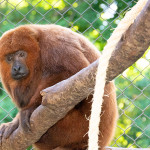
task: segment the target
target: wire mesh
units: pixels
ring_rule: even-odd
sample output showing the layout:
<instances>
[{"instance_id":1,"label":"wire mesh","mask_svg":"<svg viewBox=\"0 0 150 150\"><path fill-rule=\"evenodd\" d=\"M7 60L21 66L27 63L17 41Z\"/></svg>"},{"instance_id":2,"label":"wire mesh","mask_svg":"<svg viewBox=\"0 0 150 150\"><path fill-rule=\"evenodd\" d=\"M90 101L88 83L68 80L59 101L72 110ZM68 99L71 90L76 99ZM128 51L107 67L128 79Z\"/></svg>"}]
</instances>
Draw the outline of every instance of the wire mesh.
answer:
<instances>
[{"instance_id":1,"label":"wire mesh","mask_svg":"<svg viewBox=\"0 0 150 150\"><path fill-rule=\"evenodd\" d=\"M124 16L125 12L129 10L132 6L136 4L136 1L132 0L65 0L0 0L0 36L6 31L17 26L24 24L58 24L70 28L74 31L84 35L101 51L105 45L107 40L110 36L114 28L116 27L120 20ZM119 113L119 117L115 136L110 146L119 147L131 147L146 148L150 147L150 93L149 95L150 87L150 52L148 49L143 57L139 59L136 63L131 66L115 79L117 96L117 100ZM11 121L16 114L17 110L13 104L5 91L0 82L0 123Z\"/></svg>"}]
</instances>

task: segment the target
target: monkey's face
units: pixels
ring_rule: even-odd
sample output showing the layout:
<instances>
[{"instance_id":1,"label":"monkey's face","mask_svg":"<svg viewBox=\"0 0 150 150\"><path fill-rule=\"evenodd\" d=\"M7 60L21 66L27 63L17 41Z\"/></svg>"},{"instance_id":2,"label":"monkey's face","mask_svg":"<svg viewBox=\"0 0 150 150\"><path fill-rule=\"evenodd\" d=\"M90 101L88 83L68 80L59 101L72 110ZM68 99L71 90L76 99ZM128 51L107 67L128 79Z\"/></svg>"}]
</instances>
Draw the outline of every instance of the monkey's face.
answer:
<instances>
[{"instance_id":1,"label":"monkey's face","mask_svg":"<svg viewBox=\"0 0 150 150\"><path fill-rule=\"evenodd\" d=\"M19 51L9 54L6 55L6 62L10 65L11 69L11 77L16 80L19 80L24 78L27 77L28 73L29 75L29 70L26 64L27 52L23 51L24 50L19 50Z\"/></svg>"},{"instance_id":2,"label":"monkey's face","mask_svg":"<svg viewBox=\"0 0 150 150\"><path fill-rule=\"evenodd\" d=\"M37 39L37 34L31 28L22 26L17 28L4 33L0 39L0 77L3 85L7 92L11 97L17 103L18 107L23 107L27 105L33 94L38 86L39 83L42 77L41 76L42 73L41 68L41 58L40 60L41 55L40 50L39 43Z\"/></svg>"},{"instance_id":3,"label":"monkey's face","mask_svg":"<svg viewBox=\"0 0 150 150\"><path fill-rule=\"evenodd\" d=\"M5 83L10 86L26 86L30 84L31 84L32 80L36 78L41 75L39 75L39 71L41 62L40 61L40 50L36 34L32 29L25 27L21 27L19 28L10 30L3 34L0 40L0 75L3 83L5 84Z\"/></svg>"}]
</instances>

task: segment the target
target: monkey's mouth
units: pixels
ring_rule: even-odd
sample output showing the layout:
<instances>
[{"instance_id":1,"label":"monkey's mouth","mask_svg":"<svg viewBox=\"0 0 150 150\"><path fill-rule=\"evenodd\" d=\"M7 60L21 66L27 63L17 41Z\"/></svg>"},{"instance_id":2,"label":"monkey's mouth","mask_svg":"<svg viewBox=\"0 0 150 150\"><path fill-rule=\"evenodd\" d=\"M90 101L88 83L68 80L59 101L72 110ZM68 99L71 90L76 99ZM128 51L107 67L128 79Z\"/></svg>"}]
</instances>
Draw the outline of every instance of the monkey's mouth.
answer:
<instances>
[{"instance_id":1,"label":"monkey's mouth","mask_svg":"<svg viewBox=\"0 0 150 150\"><path fill-rule=\"evenodd\" d=\"M18 80L26 78L28 74L28 72L26 73L22 73L12 74L12 78L16 80Z\"/></svg>"}]
</instances>

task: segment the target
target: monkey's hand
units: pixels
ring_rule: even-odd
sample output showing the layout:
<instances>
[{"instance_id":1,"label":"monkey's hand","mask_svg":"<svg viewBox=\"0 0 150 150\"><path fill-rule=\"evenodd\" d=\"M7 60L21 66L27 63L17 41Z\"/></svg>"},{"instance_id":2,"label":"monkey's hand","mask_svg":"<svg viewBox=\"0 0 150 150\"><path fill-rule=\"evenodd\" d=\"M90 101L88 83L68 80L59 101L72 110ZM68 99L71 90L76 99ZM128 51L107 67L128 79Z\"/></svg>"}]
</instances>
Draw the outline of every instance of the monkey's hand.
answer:
<instances>
[{"instance_id":1,"label":"monkey's hand","mask_svg":"<svg viewBox=\"0 0 150 150\"><path fill-rule=\"evenodd\" d=\"M20 113L19 124L21 125L22 129L26 132L30 131L31 128L30 123L30 117L34 109L32 108L27 108L29 109L21 110Z\"/></svg>"},{"instance_id":2,"label":"monkey's hand","mask_svg":"<svg viewBox=\"0 0 150 150\"><path fill-rule=\"evenodd\" d=\"M19 124L19 119L18 114L13 120L12 122L4 123L0 126L0 142L2 138L5 138L6 139L18 128Z\"/></svg>"}]
</instances>

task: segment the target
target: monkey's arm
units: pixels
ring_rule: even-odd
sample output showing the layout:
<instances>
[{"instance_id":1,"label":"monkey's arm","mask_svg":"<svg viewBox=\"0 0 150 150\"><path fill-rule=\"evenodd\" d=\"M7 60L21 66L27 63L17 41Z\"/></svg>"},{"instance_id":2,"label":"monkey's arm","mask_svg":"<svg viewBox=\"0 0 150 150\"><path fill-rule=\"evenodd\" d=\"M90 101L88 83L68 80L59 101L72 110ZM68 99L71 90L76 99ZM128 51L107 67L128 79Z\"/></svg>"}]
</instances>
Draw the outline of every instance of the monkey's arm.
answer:
<instances>
[{"instance_id":1,"label":"monkey's arm","mask_svg":"<svg viewBox=\"0 0 150 150\"><path fill-rule=\"evenodd\" d=\"M26 131L26 132L30 130L30 117L32 113L41 103L42 98L40 94L40 91L43 89L45 89L41 87L43 86L39 86L36 91L35 93L30 100L29 104L24 108L20 110L19 120L19 124L20 124L24 131Z\"/></svg>"},{"instance_id":2,"label":"monkey's arm","mask_svg":"<svg viewBox=\"0 0 150 150\"><path fill-rule=\"evenodd\" d=\"M6 123L3 123L0 127L0 140L2 137L7 138L19 127L20 124L22 128L25 132L26 131L30 130L30 125L29 120L30 122L30 117L35 108L39 105L40 105L41 101L40 91L42 90L42 87L38 87L35 93L32 97L30 101L31 102L32 100L32 103L29 103L24 109L20 109L18 113L14 119L10 122Z\"/></svg>"},{"instance_id":3,"label":"monkey's arm","mask_svg":"<svg viewBox=\"0 0 150 150\"><path fill-rule=\"evenodd\" d=\"M27 106L20 110L19 120L19 124L20 124L24 131L29 131L30 129L30 117L33 111L41 104L42 100L42 96L40 95L40 91L41 91L46 88L55 84L58 82L60 82L63 78L64 80L64 74L62 71L62 73L52 76L47 77L40 81L39 85L36 90L36 91L30 100Z\"/></svg>"}]
</instances>

